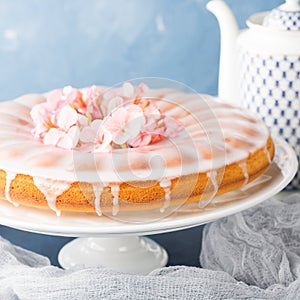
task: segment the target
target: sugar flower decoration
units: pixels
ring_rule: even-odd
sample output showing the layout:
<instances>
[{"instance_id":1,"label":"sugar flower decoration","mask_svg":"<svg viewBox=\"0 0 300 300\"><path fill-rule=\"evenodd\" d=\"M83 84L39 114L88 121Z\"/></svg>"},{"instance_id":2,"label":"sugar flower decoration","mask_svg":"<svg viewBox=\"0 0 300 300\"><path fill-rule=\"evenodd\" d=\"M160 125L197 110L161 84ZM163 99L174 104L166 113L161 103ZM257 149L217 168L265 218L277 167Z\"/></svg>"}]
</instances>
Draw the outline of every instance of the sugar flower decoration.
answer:
<instances>
[{"instance_id":1,"label":"sugar flower decoration","mask_svg":"<svg viewBox=\"0 0 300 300\"><path fill-rule=\"evenodd\" d=\"M115 148L136 148L146 146L174 136L183 128L180 122L170 117L163 115L155 103L150 101L146 96L149 89L145 84L140 84L137 88L129 83L124 83L122 87L108 90L95 86L79 90L68 86L61 90L55 90L48 94L45 102L35 105L30 112L34 125L32 132L33 136L47 145L51 145L66 149L76 149L81 151L94 152L105 152L110 151Z\"/></svg>"},{"instance_id":2,"label":"sugar flower decoration","mask_svg":"<svg viewBox=\"0 0 300 300\"><path fill-rule=\"evenodd\" d=\"M52 123L54 127L52 127L46 132L42 141L46 144L52 145L67 149L71 149L77 145L79 137L78 115L74 109L67 105L62 108L56 116L52 118Z\"/></svg>"},{"instance_id":3,"label":"sugar flower decoration","mask_svg":"<svg viewBox=\"0 0 300 300\"><path fill-rule=\"evenodd\" d=\"M103 120L98 119L93 121L91 121L93 122L89 125L83 128L80 134L80 141L82 145L81 149L90 152L107 152L111 150L112 138L112 134L103 127Z\"/></svg>"},{"instance_id":4,"label":"sugar flower decoration","mask_svg":"<svg viewBox=\"0 0 300 300\"><path fill-rule=\"evenodd\" d=\"M141 131L146 121L142 110L139 106L135 105L131 105L127 107L121 107L112 112L110 116L109 115L104 124L104 128L112 134L112 141L116 144L121 145L125 145L132 139L137 137Z\"/></svg>"}]
</instances>

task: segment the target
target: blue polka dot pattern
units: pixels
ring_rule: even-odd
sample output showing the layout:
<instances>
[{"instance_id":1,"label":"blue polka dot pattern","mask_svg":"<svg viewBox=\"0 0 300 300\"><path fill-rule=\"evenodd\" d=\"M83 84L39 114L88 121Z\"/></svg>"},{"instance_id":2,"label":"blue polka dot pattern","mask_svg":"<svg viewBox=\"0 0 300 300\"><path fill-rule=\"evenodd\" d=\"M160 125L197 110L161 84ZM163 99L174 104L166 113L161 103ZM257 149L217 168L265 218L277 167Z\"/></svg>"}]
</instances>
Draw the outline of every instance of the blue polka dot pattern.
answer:
<instances>
[{"instance_id":1,"label":"blue polka dot pattern","mask_svg":"<svg viewBox=\"0 0 300 300\"><path fill-rule=\"evenodd\" d=\"M291 12L283 11L279 9L275 9L270 12L270 14L265 17L263 24L265 26L283 30L292 31L300 31L300 11L298 12Z\"/></svg>"},{"instance_id":2,"label":"blue polka dot pattern","mask_svg":"<svg viewBox=\"0 0 300 300\"><path fill-rule=\"evenodd\" d=\"M242 97L244 106L255 113L262 118L270 129L273 136L281 136L293 147L296 152L299 160L300 158L300 56L291 56L277 55L275 56L254 54L249 52L243 52L242 57ZM300 189L300 169L295 178L288 187L290 189Z\"/></svg>"}]
</instances>

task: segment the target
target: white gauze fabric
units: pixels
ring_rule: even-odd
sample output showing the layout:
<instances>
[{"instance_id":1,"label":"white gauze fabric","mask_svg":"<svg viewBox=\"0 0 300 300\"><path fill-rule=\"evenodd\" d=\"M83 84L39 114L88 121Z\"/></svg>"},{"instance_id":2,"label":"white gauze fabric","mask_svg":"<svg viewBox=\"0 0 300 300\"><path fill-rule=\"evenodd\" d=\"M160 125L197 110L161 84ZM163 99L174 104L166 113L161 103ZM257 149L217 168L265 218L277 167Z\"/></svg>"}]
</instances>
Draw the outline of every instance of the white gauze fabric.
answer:
<instances>
[{"instance_id":1,"label":"white gauze fabric","mask_svg":"<svg viewBox=\"0 0 300 300\"><path fill-rule=\"evenodd\" d=\"M202 249L200 259L203 269L183 266L165 268L153 272L147 276L131 275L125 274L99 267L93 268L70 270L63 270L51 265L47 258L13 245L4 239L0 239L0 299L97 299L251 299L300 299L300 193L282 201L273 199L242 213L222 219L205 227Z\"/></svg>"}]
</instances>

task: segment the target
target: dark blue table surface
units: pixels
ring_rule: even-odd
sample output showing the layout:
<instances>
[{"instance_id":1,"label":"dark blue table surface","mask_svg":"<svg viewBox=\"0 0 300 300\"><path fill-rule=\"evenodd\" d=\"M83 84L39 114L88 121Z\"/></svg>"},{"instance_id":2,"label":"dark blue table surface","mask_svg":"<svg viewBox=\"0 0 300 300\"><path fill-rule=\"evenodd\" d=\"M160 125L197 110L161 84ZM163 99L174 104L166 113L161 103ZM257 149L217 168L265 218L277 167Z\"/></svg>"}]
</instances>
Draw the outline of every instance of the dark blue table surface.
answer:
<instances>
[{"instance_id":1,"label":"dark blue table surface","mask_svg":"<svg viewBox=\"0 0 300 300\"><path fill-rule=\"evenodd\" d=\"M201 245L203 225L195 228L180 231L155 235L149 237L156 241L166 249L169 255L169 260L168 265L171 266L175 265L200 266L199 261L199 256ZM48 257L53 265L59 266L57 258L59 251L65 244L73 239L69 237L61 237L45 235L27 232L10 228L5 226L0 226L0 236L10 241L14 244Z\"/></svg>"}]
</instances>

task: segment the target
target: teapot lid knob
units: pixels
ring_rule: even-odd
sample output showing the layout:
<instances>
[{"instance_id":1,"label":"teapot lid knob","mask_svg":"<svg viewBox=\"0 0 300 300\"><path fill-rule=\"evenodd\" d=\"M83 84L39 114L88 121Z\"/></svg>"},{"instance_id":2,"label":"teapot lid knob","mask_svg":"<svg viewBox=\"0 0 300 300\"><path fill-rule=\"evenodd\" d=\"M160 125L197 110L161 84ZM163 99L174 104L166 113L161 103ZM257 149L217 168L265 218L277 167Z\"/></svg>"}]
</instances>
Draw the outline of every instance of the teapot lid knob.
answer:
<instances>
[{"instance_id":1,"label":"teapot lid knob","mask_svg":"<svg viewBox=\"0 0 300 300\"><path fill-rule=\"evenodd\" d=\"M264 26L275 29L279 30L290 31L296 31L300 32L300 7L299 0L286 0L286 2L280 6L274 9L269 13L268 13L264 19L263 24Z\"/></svg>"},{"instance_id":2,"label":"teapot lid knob","mask_svg":"<svg viewBox=\"0 0 300 300\"><path fill-rule=\"evenodd\" d=\"M298 12L300 11L300 7L299 0L286 0L286 3L280 6L279 9L283 11L292 12Z\"/></svg>"}]
</instances>

